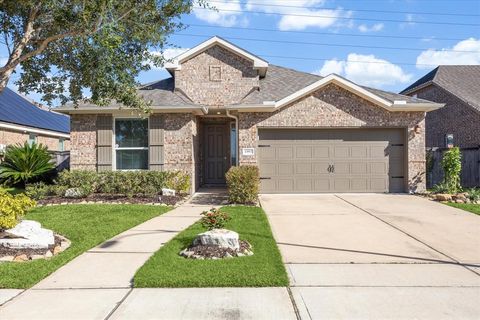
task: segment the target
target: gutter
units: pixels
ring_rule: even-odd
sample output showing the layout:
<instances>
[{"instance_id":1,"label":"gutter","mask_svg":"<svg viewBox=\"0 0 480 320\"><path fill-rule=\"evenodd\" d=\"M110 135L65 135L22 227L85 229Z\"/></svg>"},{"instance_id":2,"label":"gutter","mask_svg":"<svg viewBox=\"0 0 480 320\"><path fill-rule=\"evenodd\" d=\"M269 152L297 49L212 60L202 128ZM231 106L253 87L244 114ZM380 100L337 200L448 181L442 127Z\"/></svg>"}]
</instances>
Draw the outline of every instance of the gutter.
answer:
<instances>
[{"instance_id":1,"label":"gutter","mask_svg":"<svg viewBox=\"0 0 480 320\"><path fill-rule=\"evenodd\" d=\"M26 126L17 125L8 123L0 122L0 128L2 128L10 130L19 131L23 133L35 133L47 136L59 137L64 138L70 139L70 134L56 132L54 131L40 129L28 127Z\"/></svg>"}]
</instances>

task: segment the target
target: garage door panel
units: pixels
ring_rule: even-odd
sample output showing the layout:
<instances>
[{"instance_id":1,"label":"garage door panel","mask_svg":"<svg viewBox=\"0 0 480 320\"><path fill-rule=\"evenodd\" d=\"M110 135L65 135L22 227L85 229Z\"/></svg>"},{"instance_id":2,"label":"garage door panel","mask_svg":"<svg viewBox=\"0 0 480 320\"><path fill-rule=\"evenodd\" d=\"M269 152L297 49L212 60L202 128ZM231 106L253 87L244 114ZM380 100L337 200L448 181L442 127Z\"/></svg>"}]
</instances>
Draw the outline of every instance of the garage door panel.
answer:
<instances>
[{"instance_id":1,"label":"garage door panel","mask_svg":"<svg viewBox=\"0 0 480 320\"><path fill-rule=\"evenodd\" d=\"M405 185L405 160L404 131L399 129L259 129L259 166L262 179L261 184L262 192L280 193L325 192L403 192Z\"/></svg>"}]
</instances>

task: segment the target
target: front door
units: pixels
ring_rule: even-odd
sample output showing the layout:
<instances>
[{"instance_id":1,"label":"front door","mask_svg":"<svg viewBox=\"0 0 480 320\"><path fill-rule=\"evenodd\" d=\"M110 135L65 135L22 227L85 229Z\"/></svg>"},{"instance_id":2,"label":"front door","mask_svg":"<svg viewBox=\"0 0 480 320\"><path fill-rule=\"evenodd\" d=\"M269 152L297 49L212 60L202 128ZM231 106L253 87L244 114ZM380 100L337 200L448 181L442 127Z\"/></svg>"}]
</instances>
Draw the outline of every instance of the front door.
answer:
<instances>
[{"instance_id":1,"label":"front door","mask_svg":"<svg viewBox=\"0 0 480 320\"><path fill-rule=\"evenodd\" d=\"M229 133L227 124L205 124L204 129L204 149L205 177L204 184L225 184L225 174L228 169L229 165L228 153L229 147Z\"/></svg>"}]
</instances>

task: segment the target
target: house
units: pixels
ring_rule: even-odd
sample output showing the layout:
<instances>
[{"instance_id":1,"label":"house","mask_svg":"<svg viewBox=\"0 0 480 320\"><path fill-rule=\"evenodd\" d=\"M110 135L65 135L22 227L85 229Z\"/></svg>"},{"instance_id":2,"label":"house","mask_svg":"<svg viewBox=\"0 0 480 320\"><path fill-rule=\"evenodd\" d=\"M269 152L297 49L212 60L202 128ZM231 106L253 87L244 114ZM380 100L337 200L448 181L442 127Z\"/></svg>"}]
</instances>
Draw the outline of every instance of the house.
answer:
<instances>
[{"instance_id":1,"label":"house","mask_svg":"<svg viewBox=\"0 0 480 320\"><path fill-rule=\"evenodd\" d=\"M360 86L334 74L323 77L274 65L235 45L218 37L213 37L175 58L173 62L165 65L172 77L140 87L139 92L152 103L152 114L147 118L138 117L132 110L119 109L119 105L100 107L86 103L78 107L64 106L60 111L71 115L71 167L75 169L108 170L148 169L153 170L182 170L191 174L193 190L203 185L220 185L225 183L225 173L231 165L259 165L261 177L261 191L265 193L354 192L400 192L425 190L425 159L424 126L425 112L438 109L443 105L424 100Z\"/></svg>"},{"instance_id":2,"label":"house","mask_svg":"<svg viewBox=\"0 0 480 320\"><path fill-rule=\"evenodd\" d=\"M6 146L19 143L23 144L25 141L45 144L50 151L64 151L69 149L70 131L70 121L68 116L51 111L42 109L10 89L6 87L0 94L0 151L3 151Z\"/></svg>"},{"instance_id":3,"label":"house","mask_svg":"<svg viewBox=\"0 0 480 320\"><path fill-rule=\"evenodd\" d=\"M445 104L445 107L428 113L426 117L426 147L447 147L447 143L451 144L464 148L478 148L480 145L480 65L450 65L448 66L439 66L401 92L407 95L425 99Z\"/></svg>"}]
</instances>

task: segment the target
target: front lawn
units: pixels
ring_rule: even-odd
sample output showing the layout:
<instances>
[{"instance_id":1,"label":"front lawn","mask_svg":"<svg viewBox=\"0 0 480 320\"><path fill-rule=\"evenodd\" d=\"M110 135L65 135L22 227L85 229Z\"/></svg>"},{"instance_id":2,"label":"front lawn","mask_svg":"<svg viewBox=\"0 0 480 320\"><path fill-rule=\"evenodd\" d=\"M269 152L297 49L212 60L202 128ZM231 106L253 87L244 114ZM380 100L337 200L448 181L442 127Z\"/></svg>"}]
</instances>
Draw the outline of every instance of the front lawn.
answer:
<instances>
[{"instance_id":1,"label":"front lawn","mask_svg":"<svg viewBox=\"0 0 480 320\"><path fill-rule=\"evenodd\" d=\"M480 215L480 204L475 204L469 203L471 204L457 203L447 203L447 205L457 208L474 213L475 214Z\"/></svg>"},{"instance_id":2,"label":"front lawn","mask_svg":"<svg viewBox=\"0 0 480 320\"><path fill-rule=\"evenodd\" d=\"M21 263L0 263L0 288L29 288L80 254L118 234L143 222L168 211L170 207L135 205L63 205L37 208L28 213L25 219L35 220L41 223L43 227L53 230L71 240L70 248L49 260L37 260Z\"/></svg>"},{"instance_id":3,"label":"front lawn","mask_svg":"<svg viewBox=\"0 0 480 320\"><path fill-rule=\"evenodd\" d=\"M250 256L216 260L199 260L189 259L179 256L180 251L191 244L195 236L205 230L198 222L179 234L158 251L137 272L134 279L134 287L249 287L288 286L288 278L266 216L262 208L254 207L239 206L237 207L225 207L221 209L225 211L233 218L227 223L226 228L238 232L241 239L246 240L253 246L254 255Z\"/></svg>"}]
</instances>

